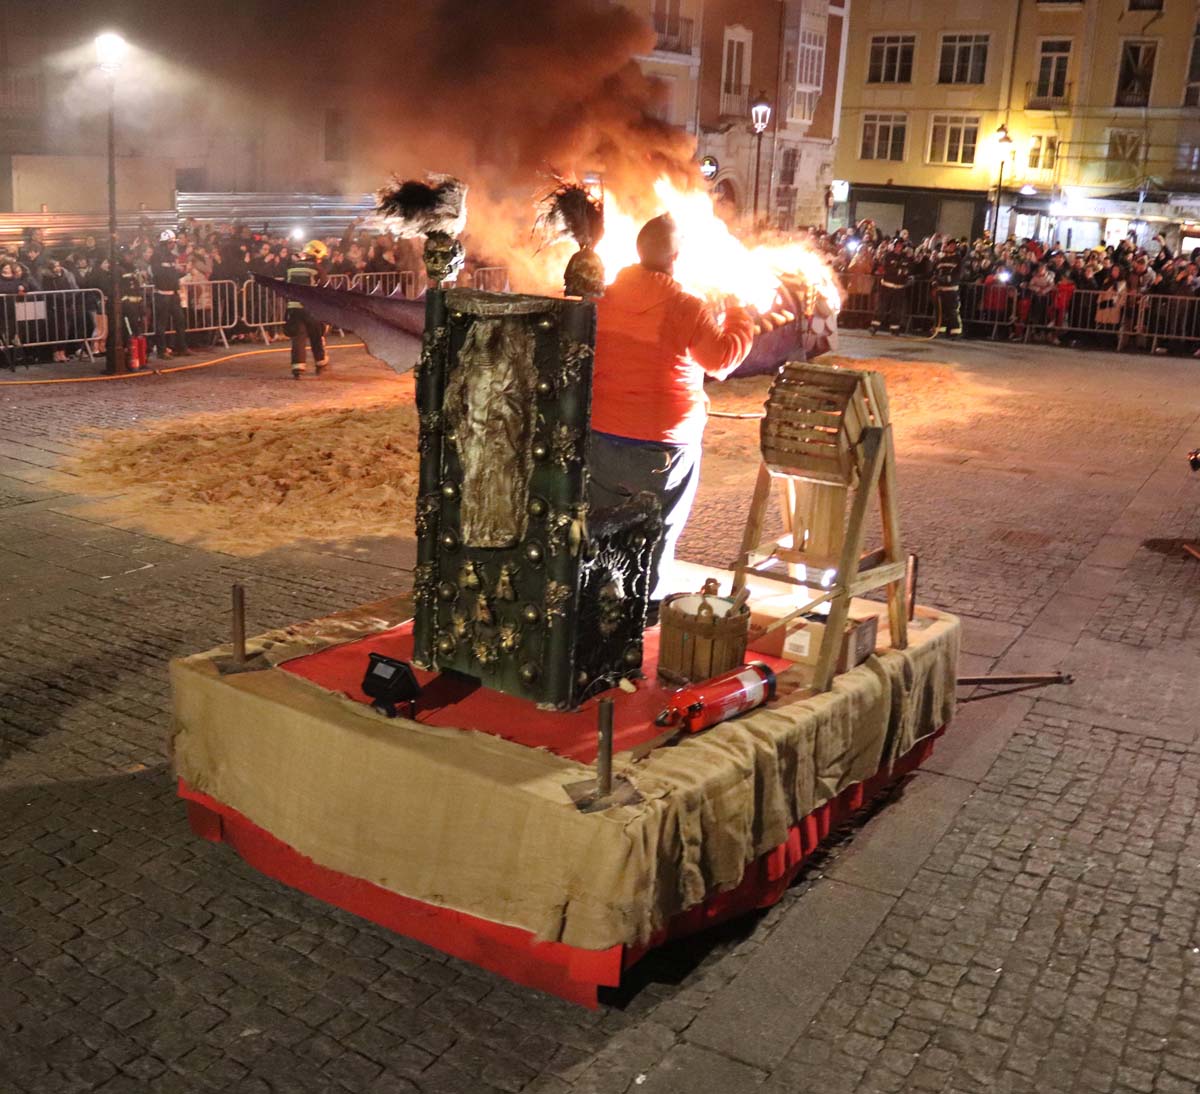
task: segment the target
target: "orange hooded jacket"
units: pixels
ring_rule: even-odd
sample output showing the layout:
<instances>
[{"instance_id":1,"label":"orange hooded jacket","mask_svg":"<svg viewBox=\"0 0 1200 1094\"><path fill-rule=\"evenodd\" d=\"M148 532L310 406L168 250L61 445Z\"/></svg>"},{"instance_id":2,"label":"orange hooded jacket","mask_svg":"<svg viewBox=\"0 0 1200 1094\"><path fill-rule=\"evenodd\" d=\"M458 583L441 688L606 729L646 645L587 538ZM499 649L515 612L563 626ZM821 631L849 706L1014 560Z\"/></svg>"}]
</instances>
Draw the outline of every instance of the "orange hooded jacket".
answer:
<instances>
[{"instance_id":1,"label":"orange hooded jacket","mask_svg":"<svg viewBox=\"0 0 1200 1094\"><path fill-rule=\"evenodd\" d=\"M703 388L705 374L723 380L749 355L754 334L752 319L743 309L732 307L727 311L723 326L718 326L703 301L686 293L670 276L635 265L623 269L598 303L591 426L596 431L639 440L675 444L699 442L706 422L708 399Z\"/></svg>"}]
</instances>

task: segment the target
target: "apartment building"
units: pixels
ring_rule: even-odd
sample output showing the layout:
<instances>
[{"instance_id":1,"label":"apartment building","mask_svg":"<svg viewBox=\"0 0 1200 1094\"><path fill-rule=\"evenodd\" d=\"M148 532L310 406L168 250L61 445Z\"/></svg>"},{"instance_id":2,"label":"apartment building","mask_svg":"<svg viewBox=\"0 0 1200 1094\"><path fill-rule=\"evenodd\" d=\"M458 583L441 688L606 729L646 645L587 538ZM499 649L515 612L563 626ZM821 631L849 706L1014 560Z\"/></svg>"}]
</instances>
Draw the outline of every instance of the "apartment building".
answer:
<instances>
[{"instance_id":1,"label":"apartment building","mask_svg":"<svg viewBox=\"0 0 1200 1094\"><path fill-rule=\"evenodd\" d=\"M1020 236L1039 234L1081 248L1133 234L1143 241L1161 229L1189 239L1200 219L1200 58L1195 0L855 0L846 64L841 141L836 161L834 221L842 224L870 217L888 231L904 226L918 237L935 231L974 237L986 228Z\"/></svg>"},{"instance_id":2,"label":"apartment building","mask_svg":"<svg viewBox=\"0 0 1200 1094\"><path fill-rule=\"evenodd\" d=\"M841 77L850 0L630 0L629 5L650 20L657 34L656 50L638 59L645 71L667 82L670 92L664 118L697 134L697 151L714 191L731 217L787 229L799 225L824 224L841 114ZM771 107L769 120L760 137L753 129L752 108L757 102Z\"/></svg>"}]
</instances>

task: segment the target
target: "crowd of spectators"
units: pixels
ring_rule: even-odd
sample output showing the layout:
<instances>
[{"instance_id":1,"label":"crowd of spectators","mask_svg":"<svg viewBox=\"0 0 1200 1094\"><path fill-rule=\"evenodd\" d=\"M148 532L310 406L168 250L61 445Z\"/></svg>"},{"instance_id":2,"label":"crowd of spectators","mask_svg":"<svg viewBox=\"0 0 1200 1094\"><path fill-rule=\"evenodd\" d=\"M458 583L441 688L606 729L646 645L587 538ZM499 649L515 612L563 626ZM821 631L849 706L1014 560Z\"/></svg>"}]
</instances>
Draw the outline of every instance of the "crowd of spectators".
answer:
<instances>
[{"instance_id":1,"label":"crowd of spectators","mask_svg":"<svg viewBox=\"0 0 1200 1094\"><path fill-rule=\"evenodd\" d=\"M260 230L241 223L203 224L188 218L172 231L155 230L148 221L120 240L121 282L128 336L152 329L157 335L157 354L164 358L190 352L202 335L184 335L185 330L204 324L195 320L212 307L212 292L203 287L213 281L229 281L239 288L254 275L283 278L294 254L310 240L264 226ZM4 298L0 349L11 351L12 343L46 341L32 336L34 322L41 322L63 341L29 351L56 361L103 353L107 329L105 308L95 295L48 304L45 320L26 319L15 303L24 295L70 289L97 289L106 299L113 285L107 237L89 236L73 243L48 245L42 229L30 228L19 245L0 245L0 298ZM368 231L357 221L339 236L322 237L330 251L321 267L324 276L423 270L419 244ZM236 341L259 339L264 335L239 323L229 336ZM164 308L172 317L170 324L156 321ZM175 327L173 345L167 345L168 326Z\"/></svg>"},{"instance_id":2,"label":"crowd of spectators","mask_svg":"<svg viewBox=\"0 0 1200 1094\"><path fill-rule=\"evenodd\" d=\"M996 241L987 233L973 242L940 235L914 241L906 230L887 235L868 219L849 229L813 233L814 244L825 253L842 284L846 325L867 318L873 331L896 326L881 317L889 286L901 276L905 290L903 330L939 323L938 333L1064 344L1124 345L1132 338L1158 353L1189 352L1200 357L1200 248L1185 255L1175 254L1161 233L1143 248L1131 238L1084 250L1067 250L1059 240L1045 242L1031 238ZM960 309L958 324L938 321L956 301Z\"/></svg>"}]
</instances>

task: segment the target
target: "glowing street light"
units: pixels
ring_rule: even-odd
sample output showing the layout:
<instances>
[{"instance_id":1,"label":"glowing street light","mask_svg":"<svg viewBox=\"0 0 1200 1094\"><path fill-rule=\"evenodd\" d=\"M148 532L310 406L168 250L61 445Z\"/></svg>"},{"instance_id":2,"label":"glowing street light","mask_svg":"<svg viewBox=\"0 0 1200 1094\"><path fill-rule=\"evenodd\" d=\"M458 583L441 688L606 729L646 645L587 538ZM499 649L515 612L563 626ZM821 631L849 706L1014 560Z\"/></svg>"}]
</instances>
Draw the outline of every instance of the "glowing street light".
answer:
<instances>
[{"instance_id":1,"label":"glowing street light","mask_svg":"<svg viewBox=\"0 0 1200 1094\"><path fill-rule=\"evenodd\" d=\"M106 350L106 373L125 372L121 298L121 279L117 217L115 115L115 91L117 75L129 52L128 42L118 32L106 31L95 37L95 48L98 65L108 78L109 90L107 146L108 162L109 240L110 281L108 316L109 320L109 331Z\"/></svg>"},{"instance_id":2,"label":"glowing street light","mask_svg":"<svg viewBox=\"0 0 1200 1094\"><path fill-rule=\"evenodd\" d=\"M772 110L770 101L766 99L765 92L760 92L750 108L752 125L756 140L756 150L753 205L753 215L756 226L758 221L758 215L762 137L770 122Z\"/></svg>"},{"instance_id":3,"label":"glowing street light","mask_svg":"<svg viewBox=\"0 0 1200 1094\"><path fill-rule=\"evenodd\" d=\"M997 143L999 151L999 170L993 219L992 240L997 242L999 217L1005 163L1011 151L1014 142L1008 132L1007 125L1002 123L997 130L998 138Z\"/></svg>"},{"instance_id":4,"label":"glowing street light","mask_svg":"<svg viewBox=\"0 0 1200 1094\"><path fill-rule=\"evenodd\" d=\"M106 73L113 74L119 70L127 56L129 51L128 42L118 33L109 31L99 34L95 40L95 48L99 67Z\"/></svg>"}]
</instances>

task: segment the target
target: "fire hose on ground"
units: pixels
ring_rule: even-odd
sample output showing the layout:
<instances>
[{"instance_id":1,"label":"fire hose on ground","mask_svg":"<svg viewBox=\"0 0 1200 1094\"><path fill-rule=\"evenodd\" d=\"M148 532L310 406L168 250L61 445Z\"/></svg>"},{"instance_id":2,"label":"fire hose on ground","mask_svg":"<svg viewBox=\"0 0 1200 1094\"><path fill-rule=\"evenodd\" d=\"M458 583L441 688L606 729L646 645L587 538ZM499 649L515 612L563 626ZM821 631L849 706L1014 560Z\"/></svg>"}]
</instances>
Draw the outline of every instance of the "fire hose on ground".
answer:
<instances>
[{"instance_id":1,"label":"fire hose on ground","mask_svg":"<svg viewBox=\"0 0 1200 1094\"><path fill-rule=\"evenodd\" d=\"M84 383L131 379L147 376L160 376L204 368L241 358L277 353L290 352L290 347L284 346L279 348L245 351L224 355L213 360L161 369L146 369L128 372L95 376L32 380L12 380L0 381L0 388L8 386L38 386L43 385ZM356 348L364 348L365 343L359 342L327 346L328 350Z\"/></svg>"}]
</instances>

